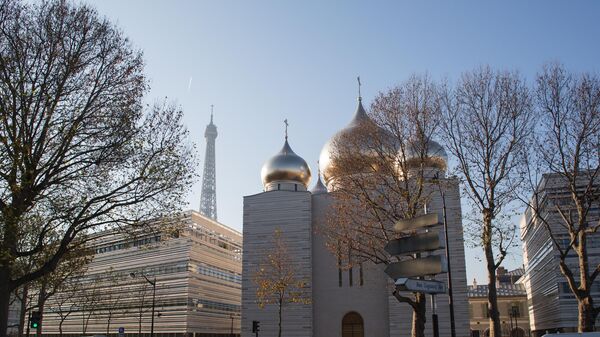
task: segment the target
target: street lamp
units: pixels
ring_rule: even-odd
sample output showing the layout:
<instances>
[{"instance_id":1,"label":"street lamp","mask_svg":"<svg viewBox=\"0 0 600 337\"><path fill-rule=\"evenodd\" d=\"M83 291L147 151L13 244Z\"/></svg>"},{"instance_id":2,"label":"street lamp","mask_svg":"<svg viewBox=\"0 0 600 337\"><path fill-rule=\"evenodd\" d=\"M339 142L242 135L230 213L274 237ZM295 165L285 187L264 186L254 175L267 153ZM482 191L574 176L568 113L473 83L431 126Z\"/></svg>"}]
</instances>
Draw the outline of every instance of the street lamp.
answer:
<instances>
[{"instance_id":1,"label":"street lamp","mask_svg":"<svg viewBox=\"0 0 600 337\"><path fill-rule=\"evenodd\" d=\"M234 317L233 314L230 314L231 323L230 336L233 337L234 337L233 330Z\"/></svg>"},{"instance_id":2,"label":"street lamp","mask_svg":"<svg viewBox=\"0 0 600 337\"><path fill-rule=\"evenodd\" d=\"M451 260L450 256L449 239L448 228L446 202L445 195L445 191L442 190L440 182L439 174L437 172L434 179L437 180L438 185L438 189L442 200L443 222L445 238L445 256L446 254L448 272L447 273L448 293L449 305L450 317L451 337L456 337L455 321L454 312L453 290L452 281Z\"/></svg>"},{"instance_id":3,"label":"street lamp","mask_svg":"<svg viewBox=\"0 0 600 337\"><path fill-rule=\"evenodd\" d=\"M156 284L156 279L155 275L153 280L154 281L152 281L146 277L146 276L142 271L140 274L148 283L152 285L153 289L152 303L152 307L151 328L151 332L150 337L154 337L154 324L155 304ZM134 272L130 273L130 278L135 278L136 274Z\"/></svg>"}]
</instances>

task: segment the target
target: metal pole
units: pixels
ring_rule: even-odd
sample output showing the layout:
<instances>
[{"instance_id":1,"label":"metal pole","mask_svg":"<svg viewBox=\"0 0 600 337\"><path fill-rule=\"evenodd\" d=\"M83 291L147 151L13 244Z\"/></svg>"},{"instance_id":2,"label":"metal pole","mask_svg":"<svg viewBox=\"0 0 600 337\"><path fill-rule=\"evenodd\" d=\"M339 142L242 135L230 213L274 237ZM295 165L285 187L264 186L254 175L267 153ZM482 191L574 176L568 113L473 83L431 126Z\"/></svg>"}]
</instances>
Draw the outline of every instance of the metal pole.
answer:
<instances>
[{"instance_id":1,"label":"metal pole","mask_svg":"<svg viewBox=\"0 0 600 337\"><path fill-rule=\"evenodd\" d=\"M29 311L27 323L26 337L29 337L30 333L31 317L31 311Z\"/></svg>"},{"instance_id":2,"label":"metal pole","mask_svg":"<svg viewBox=\"0 0 600 337\"><path fill-rule=\"evenodd\" d=\"M436 312L436 305L435 298L435 294L431 294L432 314L433 333L433 337L439 337L439 331L438 316Z\"/></svg>"},{"instance_id":3,"label":"metal pole","mask_svg":"<svg viewBox=\"0 0 600 337\"><path fill-rule=\"evenodd\" d=\"M513 316L515 316L515 335L517 334L517 330L519 327L519 321L517 319L517 313L515 312Z\"/></svg>"},{"instance_id":4,"label":"metal pole","mask_svg":"<svg viewBox=\"0 0 600 337\"><path fill-rule=\"evenodd\" d=\"M230 333L231 337L235 336L233 334L233 323L234 319L233 315L230 315L231 321L231 326Z\"/></svg>"},{"instance_id":5,"label":"metal pole","mask_svg":"<svg viewBox=\"0 0 600 337\"><path fill-rule=\"evenodd\" d=\"M151 328L151 336L149 337L154 337L154 324L155 306L155 301L156 283L156 277L154 277L154 282L151 282L151 283L153 287L153 291L152 308Z\"/></svg>"},{"instance_id":6,"label":"metal pole","mask_svg":"<svg viewBox=\"0 0 600 337\"><path fill-rule=\"evenodd\" d=\"M443 220L445 236L445 251L447 259L447 263L448 271L447 275L448 283L448 293L450 316L451 336L456 337L455 324L454 310L453 301L452 282L451 261L449 249L449 243L448 226L446 210L445 193L441 188L442 187L438 184L439 189L441 194L443 207Z\"/></svg>"}]
</instances>

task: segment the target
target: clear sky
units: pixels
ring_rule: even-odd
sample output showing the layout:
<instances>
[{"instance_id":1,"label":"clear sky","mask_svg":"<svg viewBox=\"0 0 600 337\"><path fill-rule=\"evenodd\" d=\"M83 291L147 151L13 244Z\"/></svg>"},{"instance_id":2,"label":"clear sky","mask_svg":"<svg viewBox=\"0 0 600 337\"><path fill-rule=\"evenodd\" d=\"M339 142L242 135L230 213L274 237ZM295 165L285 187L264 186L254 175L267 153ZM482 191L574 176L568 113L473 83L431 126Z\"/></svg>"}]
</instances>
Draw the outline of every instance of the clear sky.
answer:
<instances>
[{"instance_id":1,"label":"clear sky","mask_svg":"<svg viewBox=\"0 0 600 337\"><path fill-rule=\"evenodd\" d=\"M308 1L214 1L83 0L90 3L124 30L135 46L144 51L147 75L151 81L150 101L167 96L181 105L185 113L185 121L197 146L201 161L198 172L201 176L205 145L203 134L210 117L210 105L215 104L215 121L219 134L216 142L218 215L220 222L242 230L242 196L261 192L260 169L264 161L281 148L284 134L284 118L290 121L290 143L295 152L307 161L316 176L316 162L322 146L330 136L350 120L355 110L357 93L356 76L361 75L362 95L367 105L376 94L406 79L410 74L427 72L435 79L446 77L454 80L464 71L485 64L502 69L517 69L531 79L545 62L560 61L573 71L600 71L600 1L594 1ZM484 266L476 257L482 255L480 249L467 249L468 280L486 281ZM201 185L200 178L188 198L189 208L198 209ZM517 251L507 262L507 268L521 265L521 254Z\"/></svg>"}]
</instances>

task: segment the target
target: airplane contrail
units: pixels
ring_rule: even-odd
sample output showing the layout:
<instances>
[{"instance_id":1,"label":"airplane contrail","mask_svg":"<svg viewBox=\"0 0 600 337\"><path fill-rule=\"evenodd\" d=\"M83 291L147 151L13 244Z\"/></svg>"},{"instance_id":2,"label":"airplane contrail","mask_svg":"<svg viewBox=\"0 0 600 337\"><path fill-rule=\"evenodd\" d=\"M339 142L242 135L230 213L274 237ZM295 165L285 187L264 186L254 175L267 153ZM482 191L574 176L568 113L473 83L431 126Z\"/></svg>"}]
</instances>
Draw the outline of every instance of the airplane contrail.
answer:
<instances>
[{"instance_id":1,"label":"airplane contrail","mask_svg":"<svg viewBox=\"0 0 600 337\"><path fill-rule=\"evenodd\" d=\"M188 89L187 87L188 92L190 92L193 78L191 77L190 76L188 84Z\"/></svg>"}]
</instances>

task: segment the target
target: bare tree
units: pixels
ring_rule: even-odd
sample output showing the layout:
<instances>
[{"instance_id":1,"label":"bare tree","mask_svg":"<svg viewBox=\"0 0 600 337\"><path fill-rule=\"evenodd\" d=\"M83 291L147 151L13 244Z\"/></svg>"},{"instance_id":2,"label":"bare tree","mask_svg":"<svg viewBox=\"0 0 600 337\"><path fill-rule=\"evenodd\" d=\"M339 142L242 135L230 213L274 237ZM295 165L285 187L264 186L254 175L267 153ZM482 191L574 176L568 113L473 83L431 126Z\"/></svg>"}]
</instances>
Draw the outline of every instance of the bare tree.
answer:
<instances>
[{"instance_id":1,"label":"bare tree","mask_svg":"<svg viewBox=\"0 0 600 337\"><path fill-rule=\"evenodd\" d=\"M59 0L34 3L16 0L1 0L0 5L0 290L0 337L6 335L10 292L55 270L68 252L84 244L91 233L108 228L127 229L180 206L193 178L194 156L182 123L182 112L174 106L161 103L151 107L144 106L142 99L148 88L143 72L142 52L134 50L122 32L88 6ZM36 260L34 270L23 270L17 267L22 259Z\"/></svg>"},{"instance_id":2,"label":"bare tree","mask_svg":"<svg viewBox=\"0 0 600 337\"><path fill-rule=\"evenodd\" d=\"M530 93L525 81L517 72L496 72L487 67L483 67L464 74L454 89L447 87L443 96L443 114L442 133L446 147L457 160L456 171L463 181L464 192L475 215L470 221L477 244L482 247L485 258L488 280L488 309L490 321L490 337L501 337L501 325L497 300L496 277L496 270L502 263L514 242L516 234L515 226L506 219L512 208L525 179L523 154L527 150L529 136L531 135L533 116Z\"/></svg>"},{"instance_id":3,"label":"bare tree","mask_svg":"<svg viewBox=\"0 0 600 337\"><path fill-rule=\"evenodd\" d=\"M310 303L310 299L305 290L307 281L300 278L296 275L295 267L287 250L286 244L280 230L276 230L274 234L274 245L272 250L266 255L265 260L260 263L254 277L254 281L257 286L256 293L259 308L263 309L266 305L273 304L277 305L278 311L278 336L282 337L282 316L284 307L288 304L293 303Z\"/></svg>"},{"instance_id":4,"label":"bare tree","mask_svg":"<svg viewBox=\"0 0 600 337\"><path fill-rule=\"evenodd\" d=\"M530 178L532 197L526 201L529 208L527 213L533 221L528 222L530 226L539 224L545 227L559 258L559 268L578 304L578 332L593 331L600 307L595 306L592 295L592 286L600 273L600 264L598 260L590 257L588 246L592 238L597 237L600 226L599 217L594 211L600 203L600 77L588 73L578 74L569 73L561 64L546 65L537 78L536 93L536 106L540 123L537 130L537 142L532 156Z\"/></svg>"},{"instance_id":5,"label":"bare tree","mask_svg":"<svg viewBox=\"0 0 600 337\"><path fill-rule=\"evenodd\" d=\"M351 132L343 134L334 140L336 152L331 154L333 166L327 174L332 177L329 183L334 198L333 209L327 222L320 230L324 234L329 250L337 256L340 266L348 268L369 261L376 264L387 264L397 261L396 257L391 256L383 249L389 240L399 237L393 230L393 225L397 220L413 218L423 213L425 206L434 190L429 187L431 174L438 169L445 169L445 163L440 162L430 151L434 148L433 139L440 113L437 95L437 86L426 76L412 76L409 80L386 92L380 93L371 106L371 118L366 117L366 113L360 104L355 129ZM409 304L413 310L412 337L424 337L426 317L426 296L422 293L404 294L394 290L393 294L399 302Z\"/></svg>"},{"instance_id":6,"label":"bare tree","mask_svg":"<svg viewBox=\"0 0 600 337\"><path fill-rule=\"evenodd\" d=\"M58 318L59 322L58 326L59 330L59 336L63 336L63 324L69 317L76 310L78 306L76 299L77 294L81 292L82 289L80 289L81 283L79 282L67 281L61 289L60 293L51 300L51 305L53 312L59 316Z\"/></svg>"},{"instance_id":7,"label":"bare tree","mask_svg":"<svg viewBox=\"0 0 600 337\"><path fill-rule=\"evenodd\" d=\"M122 291L118 290L120 285L124 282L124 278L120 277L116 274L111 271L107 276L108 286L110 289L105 292L104 301L103 305L106 316L106 336L109 336L112 319L114 318L115 314L125 314L126 312L121 304L123 300L125 295Z\"/></svg>"},{"instance_id":8,"label":"bare tree","mask_svg":"<svg viewBox=\"0 0 600 337\"><path fill-rule=\"evenodd\" d=\"M80 291L77 298L82 321L82 334L85 335L87 331L91 317L97 312L98 312L104 299L105 292L102 288L101 281L96 278L86 278L79 281L83 283L79 287Z\"/></svg>"},{"instance_id":9,"label":"bare tree","mask_svg":"<svg viewBox=\"0 0 600 337\"><path fill-rule=\"evenodd\" d=\"M19 331L22 333L25 327L25 317L32 311L39 311L43 320L46 302L56 296L68 284L70 278L81 277L86 270L88 264L91 259L90 253L87 249L71 250L64 258L62 263L53 272L42 277L36 280L26 284L20 289L15 290L15 297L20 303L20 308ZM30 261L25 265L20 265L20 268L35 268L34 261Z\"/></svg>"},{"instance_id":10,"label":"bare tree","mask_svg":"<svg viewBox=\"0 0 600 337\"><path fill-rule=\"evenodd\" d=\"M134 305L137 305L138 323L138 334L141 335L143 318L144 313L149 311L148 310L146 302L149 291L148 283L144 282L138 286L136 293L136 300L133 301Z\"/></svg>"}]
</instances>

